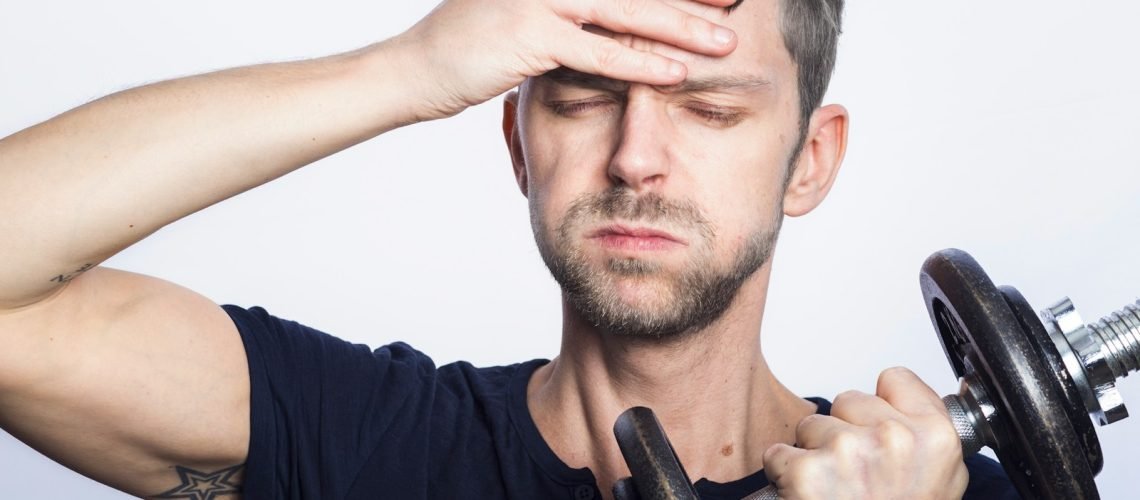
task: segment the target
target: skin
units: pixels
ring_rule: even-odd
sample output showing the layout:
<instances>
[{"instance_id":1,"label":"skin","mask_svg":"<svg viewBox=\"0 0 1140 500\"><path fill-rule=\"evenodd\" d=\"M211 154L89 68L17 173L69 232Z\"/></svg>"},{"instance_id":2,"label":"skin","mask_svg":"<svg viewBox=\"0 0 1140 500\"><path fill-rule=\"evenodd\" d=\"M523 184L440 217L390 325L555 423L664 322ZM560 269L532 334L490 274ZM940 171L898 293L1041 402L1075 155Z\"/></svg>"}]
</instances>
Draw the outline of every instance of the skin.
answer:
<instances>
[{"instance_id":1,"label":"skin","mask_svg":"<svg viewBox=\"0 0 1140 500\"><path fill-rule=\"evenodd\" d=\"M749 0L730 18L720 12L729 0L447 0L406 33L359 50L314 60L239 68L144 86L102 98L0 140L0 273L0 426L52 458L90 477L136 496L175 496L184 487L209 482L221 496L237 497L249 440L249 379L243 348L232 321L211 300L172 283L100 266L105 259L183 217L394 128L452 115L523 84L521 93L508 98L504 126L519 183L541 221L557 220L575 196L619 183L639 193L652 192L697 203L718 229L709 254L715 264L728 262L748 230L770 223L777 209L795 217L816 207L831 187L845 148L847 113L839 106L817 109L793 175L781 195L784 167L794 142L794 73L774 31L774 1ZM608 434L614 417L623 408L642 403L658 411L693 476L729 481L765 466L789 498L842 498L806 488L843 481L875 498L951 496L965 480L959 457L935 445L954 438L936 397L917 380L885 375L877 397L839 397L833 419L804 418L813 408L781 386L766 368L758 340L770 263L750 277L723 318L692 338L715 339L662 345L616 338L594 330L567 307L561 356L534 376L527 401L544 435L565 462L592 467L604 490L626 471ZM630 83L625 102L602 115L558 116L542 104L551 90L531 79L561 66ZM660 87L746 69L771 80L771 88L734 95L669 92ZM687 109L692 96L748 110L747 116L731 127L709 127ZM637 308L662 296L664 281L618 281L622 299ZM652 255L668 273L690 259L683 248ZM612 251L582 241L594 266ZM897 464L928 464L919 471L897 468ZM874 437L897 437L882 448ZM781 447L795 441L807 449Z\"/></svg>"},{"instance_id":2,"label":"skin","mask_svg":"<svg viewBox=\"0 0 1140 500\"><path fill-rule=\"evenodd\" d=\"M689 68L688 82L722 82L713 86L652 86L585 77L531 79L505 101L503 127L520 190L529 199L537 239L550 241L573 201L619 186L637 194L694 202L717 230L708 256L695 243L657 248L652 243L615 245L590 237L601 222L575 233L567 244L580 248L594 272L609 275L608 290L629 307L662 312L671 296L669 279L695 260L712 267L727 268L752 232L772 229L780 215L800 216L820 204L835 180L845 148L848 115L841 106L826 106L814 112L793 172L788 169L799 136L795 67L781 41L775 2L750 1L729 17L717 9L680 5L735 29L741 41L736 51L720 59L681 53L672 47L633 36L615 35L622 44L679 59ZM690 476L727 483L764 467L784 498L960 498L967 479L955 437L936 394L905 369L891 369L882 374L876 396L853 392L836 397L833 417L814 416L814 407L781 385L765 364L759 336L771 267L770 260L748 279L727 311L708 328L684 337L658 340L611 334L586 320L565 297L561 356L537 371L528 388L529 406L544 437L570 467L589 467L603 486L629 474L608 430L619 414L632 405L650 406L658 414ZM638 260L661 266L662 271L649 277L606 273L606 262L613 258ZM660 224L620 220L625 225L667 231L687 243L701 240L696 232Z\"/></svg>"},{"instance_id":3,"label":"skin","mask_svg":"<svg viewBox=\"0 0 1140 500\"><path fill-rule=\"evenodd\" d=\"M623 92L609 92L535 79L506 101L505 127L520 188L530 201L533 214L551 228L577 196L622 184L638 194L657 193L669 199L692 199L715 225L719 236L713 244L712 265L724 266L739 249L744 236L756 228L771 224L795 138L794 71L786 53L761 50L761 45L782 46L771 32L760 42L748 39L740 25L761 22L762 13L745 7L723 21L734 24L743 42L734 53L721 60L687 60L691 77L736 76L772 81L761 88L683 93L634 84ZM795 423L815 409L778 383L762 358L757 337L771 264L754 274L721 320L687 342L660 345L606 334L587 324L568 304L564 306L562 355L535 374L529 389L531 409L546 438L571 467L590 466L604 486L628 472L607 430L620 412L636 403L654 408L673 438L676 449L692 476L727 482L761 468L761 451L777 442L792 442ZM591 264L600 268L604 259L615 254L650 260L674 272L696 251L692 247L653 252L615 250L587 242L585 246ZM661 282L619 278L614 286L625 302L655 308ZM731 108L744 117L731 126L715 124L692 109ZM599 103L587 110L564 117L550 108L551 101L583 101ZM825 145L831 164L814 172L822 173L838 166L840 141ZM627 44L668 53L670 49L631 37L617 37ZM835 107L837 118L830 127L841 133L844 114ZM741 452L725 458L719 451L728 443ZM697 235L682 233L680 237L692 240ZM757 140L760 147L741 147ZM830 185L830 178L814 182Z\"/></svg>"}]
</instances>

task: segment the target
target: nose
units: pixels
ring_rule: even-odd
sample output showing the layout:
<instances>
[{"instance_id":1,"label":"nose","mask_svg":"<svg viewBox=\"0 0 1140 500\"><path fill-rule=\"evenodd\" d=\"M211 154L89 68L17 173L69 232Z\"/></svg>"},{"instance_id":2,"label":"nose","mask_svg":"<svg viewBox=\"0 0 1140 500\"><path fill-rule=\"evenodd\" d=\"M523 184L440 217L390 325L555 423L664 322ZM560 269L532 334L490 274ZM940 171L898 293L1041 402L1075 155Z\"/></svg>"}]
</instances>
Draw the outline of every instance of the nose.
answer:
<instances>
[{"instance_id":1,"label":"nose","mask_svg":"<svg viewBox=\"0 0 1140 500\"><path fill-rule=\"evenodd\" d=\"M635 193L639 194L659 189L670 173L671 168L670 139L672 135L672 124L661 104L649 99L638 100L630 94L622 119L619 140L608 167L608 176L617 185L627 187Z\"/></svg>"}]
</instances>

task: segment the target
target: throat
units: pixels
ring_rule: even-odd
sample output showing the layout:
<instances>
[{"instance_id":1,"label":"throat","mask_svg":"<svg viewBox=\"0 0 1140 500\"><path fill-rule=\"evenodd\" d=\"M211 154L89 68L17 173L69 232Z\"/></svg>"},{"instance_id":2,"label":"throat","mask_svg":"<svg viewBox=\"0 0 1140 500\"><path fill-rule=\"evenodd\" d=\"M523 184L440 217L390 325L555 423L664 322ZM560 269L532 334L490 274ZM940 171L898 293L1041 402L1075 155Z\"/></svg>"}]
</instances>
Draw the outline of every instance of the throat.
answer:
<instances>
[{"instance_id":1,"label":"throat","mask_svg":"<svg viewBox=\"0 0 1140 500\"><path fill-rule=\"evenodd\" d=\"M805 416L815 411L814 404L791 393L772 376L757 346L754 356L743 356L739 350L728 361L705 358L709 362L683 366L677 361L699 359L688 355L673 357L666 354L636 362L607 363L604 357L576 357L564 349L563 355L536 371L527 387L527 406L541 435L555 455L571 468L588 468L593 472L601 489L607 494L615 481L630 474L612 431L616 418L629 407L642 406L651 408L659 420L692 481L704 478L720 484L744 478L760 470L764 451L774 443L793 443L795 426Z\"/></svg>"}]
</instances>

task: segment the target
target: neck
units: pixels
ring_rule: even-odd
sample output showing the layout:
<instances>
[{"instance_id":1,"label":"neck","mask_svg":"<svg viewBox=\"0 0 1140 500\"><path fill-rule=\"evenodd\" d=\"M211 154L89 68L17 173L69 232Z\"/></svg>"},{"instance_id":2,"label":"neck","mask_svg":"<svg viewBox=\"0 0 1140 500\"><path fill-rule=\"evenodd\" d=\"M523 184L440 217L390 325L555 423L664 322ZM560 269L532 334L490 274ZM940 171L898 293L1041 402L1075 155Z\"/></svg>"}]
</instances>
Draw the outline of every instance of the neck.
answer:
<instances>
[{"instance_id":1,"label":"neck","mask_svg":"<svg viewBox=\"0 0 1140 500\"><path fill-rule=\"evenodd\" d=\"M759 338L769 272L766 264L748 280L724 315L705 330L667 341L623 337L601 333L587 324L564 302L564 328L561 355L535 373L528 387L528 405L540 432L558 456L571 467L589 467L604 492L618 479L629 474L611 430L619 414L632 406L646 406L654 410L691 478L728 482L761 470L763 451L776 442L793 443L796 422L815 410L812 404L794 395L775 379L764 359Z\"/></svg>"}]
</instances>

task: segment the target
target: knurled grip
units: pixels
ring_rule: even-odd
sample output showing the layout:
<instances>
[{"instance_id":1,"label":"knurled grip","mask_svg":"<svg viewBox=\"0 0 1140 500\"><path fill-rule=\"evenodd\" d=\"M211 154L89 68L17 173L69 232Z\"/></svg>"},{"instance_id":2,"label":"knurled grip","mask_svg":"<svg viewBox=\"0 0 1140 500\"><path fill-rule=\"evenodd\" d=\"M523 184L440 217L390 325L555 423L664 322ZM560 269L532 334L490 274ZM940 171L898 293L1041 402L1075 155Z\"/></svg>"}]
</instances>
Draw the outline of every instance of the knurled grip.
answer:
<instances>
[{"instance_id":1,"label":"knurled grip","mask_svg":"<svg viewBox=\"0 0 1140 500\"><path fill-rule=\"evenodd\" d=\"M970 456L976 453L985 445L982 437L978 431L969 412L965 407L960 396L955 394L943 396L942 400L949 413L951 420L960 440L964 457Z\"/></svg>"},{"instance_id":2,"label":"knurled grip","mask_svg":"<svg viewBox=\"0 0 1140 500\"><path fill-rule=\"evenodd\" d=\"M776 487L774 486L768 486L745 497L741 500L779 500Z\"/></svg>"}]
</instances>

